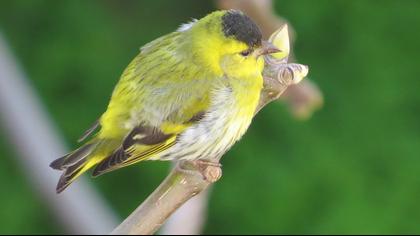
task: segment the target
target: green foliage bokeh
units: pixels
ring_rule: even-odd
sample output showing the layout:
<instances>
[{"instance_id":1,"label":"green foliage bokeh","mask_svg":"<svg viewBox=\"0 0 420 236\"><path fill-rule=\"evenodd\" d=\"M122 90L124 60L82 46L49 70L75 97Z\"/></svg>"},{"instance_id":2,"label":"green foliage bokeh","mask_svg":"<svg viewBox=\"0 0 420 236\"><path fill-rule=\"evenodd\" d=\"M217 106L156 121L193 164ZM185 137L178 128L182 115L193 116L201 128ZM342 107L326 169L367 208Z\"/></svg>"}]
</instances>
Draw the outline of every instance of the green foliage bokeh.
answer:
<instances>
[{"instance_id":1,"label":"green foliage bokeh","mask_svg":"<svg viewBox=\"0 0 420 236\"><path fill-rule=\"evenodd\" d=\"M328 233L366 233L399 234L420 233L420 135L420 83L417 75L420 31L416 29L420 24L420 1L306 1L275 1L276 11L291 22L298 35L294 48L298 61L310 65L310 76L324 92L326 105L307 122L295 121L282 103L271 104L256 117L248 133L223 159L224 177L213 189L205 233ZM114 86L122 70L137 53L139 47L161 35L173 31L182 23L203 16L216 8L212 1L84 1L20 0L0 2L0 29L8 40L33 85L71 148L76 148L76 139L104 110ZM5 134L1 129L0 152L0 180L2 209L0 213L0 233L62 233L62 229L52 214L44 210L45 206L25 179ZM112 173L92 181L121 217L125 216L158 185L167 172L169 164L161 162L149 162Z\"/></svg>"}]
</instances>

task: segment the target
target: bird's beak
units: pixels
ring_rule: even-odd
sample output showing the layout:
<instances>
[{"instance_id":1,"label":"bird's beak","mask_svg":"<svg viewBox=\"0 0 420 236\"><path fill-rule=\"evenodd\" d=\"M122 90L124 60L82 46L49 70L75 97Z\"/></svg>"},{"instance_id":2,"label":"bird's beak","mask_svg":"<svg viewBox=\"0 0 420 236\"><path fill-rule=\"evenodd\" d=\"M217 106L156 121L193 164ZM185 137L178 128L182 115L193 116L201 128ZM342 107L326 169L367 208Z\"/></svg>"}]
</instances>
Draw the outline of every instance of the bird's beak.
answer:
<instances>
[{"instance_id":1,"label":"bird's beak","mask_svg":"<svg viewBox=\"0 0 420 236\"><path fill-rule=\"evenodd\" d=\"M257 49L257 54L258 56L270 54L280 52L282 51L279 49L271 43L267 41L262 41L262 45L261 48Z\"/></svg>"}]
</instances>

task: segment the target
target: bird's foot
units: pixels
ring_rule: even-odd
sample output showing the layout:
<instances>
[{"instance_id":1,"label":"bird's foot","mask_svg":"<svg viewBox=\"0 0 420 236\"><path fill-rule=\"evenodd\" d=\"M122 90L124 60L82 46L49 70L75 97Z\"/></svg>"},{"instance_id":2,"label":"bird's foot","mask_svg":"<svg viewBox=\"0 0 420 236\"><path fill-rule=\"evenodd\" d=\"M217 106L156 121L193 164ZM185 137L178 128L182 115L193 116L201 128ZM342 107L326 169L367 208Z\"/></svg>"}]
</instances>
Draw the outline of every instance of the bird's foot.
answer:
<instances>
[{"instance_id":1,"label":"bird's foot","mask_svg":"<svg viewBox=\"0 0 420 236\"><path fill-rule=\"evenodd\" d=\"M221 170L222 165L218 162L216 162L205 160L196 160L192 161L188 160L181 160L177 166L178 170L187 174L195 175L199 175L205 180L211 183L217 182L221 177L222 175L222 168Z\"/></svg>"}]
</instances>

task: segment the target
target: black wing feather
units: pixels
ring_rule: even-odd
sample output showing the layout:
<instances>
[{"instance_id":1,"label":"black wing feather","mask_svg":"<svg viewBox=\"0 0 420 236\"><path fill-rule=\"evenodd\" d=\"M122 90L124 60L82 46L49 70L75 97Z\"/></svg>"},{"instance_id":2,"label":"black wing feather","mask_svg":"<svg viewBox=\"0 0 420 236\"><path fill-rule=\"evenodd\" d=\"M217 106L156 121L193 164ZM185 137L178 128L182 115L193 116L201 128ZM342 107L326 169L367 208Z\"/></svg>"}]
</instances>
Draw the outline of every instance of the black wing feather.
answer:
<instances>
[{"instance_id":1,"label":"black wing feather","mask_svg":"<svg viewBox=\"0 0 420 236\"><path fill-rule=\"evenodd\" d=\"M147 126L142 126L140 125L133 129L125 138L120 148L114 151L112 154L97 165L92 175L95 177L114 170L118 169L134 162L141 157L136 157L132 156L129 150L133 145L145 145L152 146L157 145L165 141L173 136L173 134L166 134L155 128Z\"/></svg>"}]
</instances>

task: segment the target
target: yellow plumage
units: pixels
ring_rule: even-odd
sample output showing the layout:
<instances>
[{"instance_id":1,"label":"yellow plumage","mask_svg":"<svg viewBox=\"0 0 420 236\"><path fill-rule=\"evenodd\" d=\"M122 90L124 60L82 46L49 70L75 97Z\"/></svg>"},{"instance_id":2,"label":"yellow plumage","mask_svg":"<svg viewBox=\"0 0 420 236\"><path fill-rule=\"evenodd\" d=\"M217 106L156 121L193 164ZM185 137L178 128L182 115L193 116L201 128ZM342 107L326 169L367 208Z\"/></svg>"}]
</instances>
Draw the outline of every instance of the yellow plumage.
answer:
<instances>
[{"instance_id":1,"label":"yellow plumage","mask_svg":"<svg viewBox=\"0 0 420 236\"><path fill-rule=\"evenodd\" d=\"M99 175L144 160L165 160L200 159L213 155L220 155L230 148L246 131L251 121L259 100L259 96L262 86L263 54L275 52L274 48L261 42L261 34L257 26L248 17L237 11L217 11L199 20L183 26L178 30L155 40L144 46L139 54L128 66L123 73L113 93L107 109L93 129L88 130L87 136L100 126L99 132L81 148L52 163L51 167L64 171L56 190L61 193L75 178L96 165L94 176Z\"/></svg>"}]
</instances>

